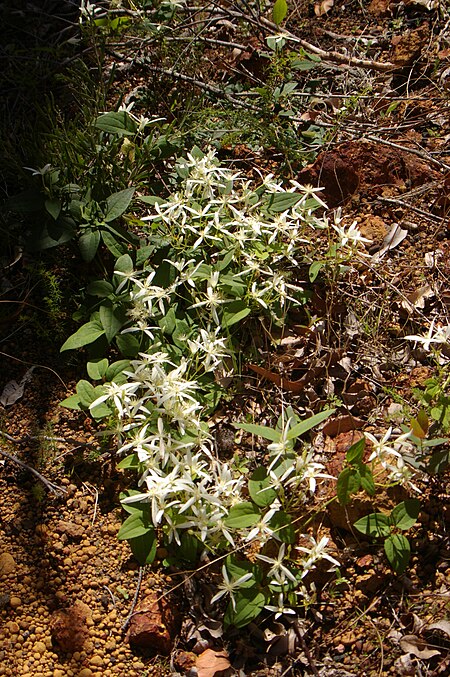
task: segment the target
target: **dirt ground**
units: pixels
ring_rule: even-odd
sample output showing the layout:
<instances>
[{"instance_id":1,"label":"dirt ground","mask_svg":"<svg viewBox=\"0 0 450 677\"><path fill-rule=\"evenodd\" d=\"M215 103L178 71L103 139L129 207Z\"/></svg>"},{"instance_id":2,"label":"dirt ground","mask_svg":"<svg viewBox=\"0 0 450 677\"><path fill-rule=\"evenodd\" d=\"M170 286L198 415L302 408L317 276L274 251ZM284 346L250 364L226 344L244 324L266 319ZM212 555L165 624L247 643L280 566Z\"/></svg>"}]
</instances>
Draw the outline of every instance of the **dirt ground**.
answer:
<instances>
[{"instance_id":1,"label":"dirt ground","mask_svg":"<svg viewBox=\"0 0 450 677\"><path fill-rule=\"evenodd\" d=\"M202 613L209 593L207 573L163 571L161 551L152 566L141 569L117 534L123 517L118 496L134 479L116 467L113 444L97 434L102 431L84 415L61 408L58 403L74 391L80 365L65 362L58 353L61 339L36 335L35 326L22 323L26 300L5 296L0 344L0 390L14 378L19 383L32 365L22 397L0 409L0 478L0 675L27 677L125 677L180 674L188 677L318 675L324 677L414 675L439 677L450 674L449 469L420 483L422 512L411 534L412 560L406 574L399 578L390 570L379 546L357 538L350 525L370 509L390 509L406 495L396 487L377 494L374 502L358 496L347 509L330 500L334 484L324 482L310 511L332 542L332 554L342 563L337 581L321 570L316 574L317 601L304 611L297 627L270 621L222 637L212 610ZM269 356L266 373L259 373L258 388L249 387L218 417L228 425L232 410L277 405L280 368L295 406L303 407L324 397L324 381L332 382L344 405L336 419L315 438L316 448L331 475L339 474L346 452L362 428L377 435L385 433L387 416L395 423L395 415L434 372L424 351L406 350L398 337L428 325L433 316L447 323L450 309L449 266L450 240L450 44L448 12L426 9L421 2L374 1L345 4L337 1L326 12L324 3L297 2L289 29L324 50L362 59L356 46L369 35L378 62L392 62L395 68L377 72L374 92L360 98L354 110L340 125L335 98L305 110L302 125L317 120L337 126L334 135L313 162L298 170L298 181L325 187L322 196L330 207L340 207L372 241L366 253L378 258L361 267L330 295L326 289L316 291L309 311L328 317L337 334L326 349L336 354L335 363L322 361L323 355L293 328L292 332L304 351L300 359L286 344ZM353 306L372 326L374 340L356 339L342 319ZM138 607L149 610L151 645L143 649L130 631ZM337 95L346 95L365 75L353 65L335 71ZM232 666L221 671L198 666L198 656L207 650L226 651ZM28 261L24 257L3 276L26 287ZM267 157L243 146L239 151L241 164L267 166ZM18 466L11 455L37 470L52 486L45 485L25 467ZM141 81L142 73L130 75L129 90ZM347 373L338 362L347 355L352 366ZM226 72L230 65L219 50L215 52ZM253 46L245 68L257 58ZM245 455L246 438L238 442Z\"/></svg>"}]
</instances>

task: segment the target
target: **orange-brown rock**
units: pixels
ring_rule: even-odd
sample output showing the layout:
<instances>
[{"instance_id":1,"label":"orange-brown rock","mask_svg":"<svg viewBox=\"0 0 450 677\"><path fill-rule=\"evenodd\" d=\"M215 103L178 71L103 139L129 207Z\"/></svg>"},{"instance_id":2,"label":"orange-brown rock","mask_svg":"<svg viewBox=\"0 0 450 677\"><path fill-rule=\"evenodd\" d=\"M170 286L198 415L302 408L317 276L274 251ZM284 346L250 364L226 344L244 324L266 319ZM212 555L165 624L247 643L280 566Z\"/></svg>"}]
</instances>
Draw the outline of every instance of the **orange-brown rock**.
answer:
<instances>
[{"instance_id":1,"label":"orange-brown rock","mask_svg":"<svg viewBox=\"0 0 450 677\"><path fill-rule=\"evenodd\" d=\"M87 622L90 614L89 607L82 602L77 600L74 604L64 609L56 610L52 615L50 625L51 634L53 642L64 651L72 653L81 649L88 637L89 633Z\"/></svg>"},{"instance_id":2,"label":"orange-brown rock","mask_svg":"<svg viewBox=\"0 0 450 677\"><path fill-rule=\"evenodd\" d=\"M127 634L127 639L131 645L146 649L156 654L169 655L173 648L175 638L180 628L181 622L181 616L176 607L158 593L154 592L143 599L137 608L137 612L132 616Z\"/></svg>"}]
</instances>

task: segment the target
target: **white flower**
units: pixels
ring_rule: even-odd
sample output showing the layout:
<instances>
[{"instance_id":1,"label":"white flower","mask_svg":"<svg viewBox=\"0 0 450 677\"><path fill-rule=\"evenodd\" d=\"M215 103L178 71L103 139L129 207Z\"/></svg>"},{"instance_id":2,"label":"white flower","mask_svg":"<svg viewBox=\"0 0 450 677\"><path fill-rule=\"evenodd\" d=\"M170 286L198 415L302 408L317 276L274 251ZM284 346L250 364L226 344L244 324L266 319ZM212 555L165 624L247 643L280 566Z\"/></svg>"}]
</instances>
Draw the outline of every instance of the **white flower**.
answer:
<instances>
[{"instance_id":1,"label":"white flower","mask_svg":"<svg viewBox=\"0 0 450 677\"><path fill-rule=\"evenodd\" d=\"M32 172L32 176L44 176L47 174L53 169L51 164L46 164L43 168L39 168L37 169L28 167L24 167L24 170L25 169Z\"/></svg>"},{"instance_id":2,"label":"white flower","mask_svg":"<svg viewBox=\"0 0 450 677\"><path fill-rule=\"evenodd\" d=\"M285 606L284 599L284 595L281 591L278 596L278 605L265 605L264 608L275 613L275 620L282 616L286 614L295 614L296 612L291 608Z\"/></svg>"},{"instance_id":3,"label":"white flower","mask_svg":"<svg viewBox=\"0 0 450 677\"><path fill-rule=\"evenodd\" d=\"M286 578L295 583L298 581L292 571L284 565L286 543L283 543L279 549L278 555L276 558L272 558L265 555L256 554L257 558L271 565L271 567L267 573L268 577L275 577L277 583L282 583Z\"/></svg>"},{"instance_id":4,"label":"white flower","mask_svg":"<svg viewBox=\"0 0 450 677\"><path fill-rule=\"evenodd\" d=\"M435 320L433 318L428 331L425 335L409 335L404 337L405 339L414 341L416 344L421 343L424 350L429 351L431 344L443 344L447 343L450 337L450 325L443 326L434 331Z\"/></svg>"},{"instance_id":5,"label":"white flower","mask_svg":"<svg viewBox=\"0 0 450 677\"><path fill-rule=\"evenodd\" d=\"M244 540L247 542L249 541L256 540L260 541L261 543L265 543L268 539L272 537L276 538L276 531L269 524L272 519L281 507L279 501L274 501L271 506L271 507L262 517L250 531Z\"/></svg>"},{"instance_id":6,"label":"white flower","mask_svg":"<svg viewBox=\"0 0 450 677\"><path fill-rule=\"evenodd\" d=\"M218 338L218 333L222 330L219 326L215 331L211 331L209 325L207 330L201 329L199 339L189 340L188 344L193 355L201 353L203 358L202 365L205 371L209 371L215 368L221 364L223 358L230 354L225 345L226 338Z\"/></svg>"},{"instance_id":7,"label":"white flower","mask_svg":"<svg viewBox=\"0 0 450 677\"><path fill-rule=\"evenodd\" d=\"M302 563L304 571L302 577L306 575L315 565L316 562L325 559L332 563L333 565L339 567L340 563L325 551L327 545L330 540L326 537L322 537L318 544L312 536L305 536L312 544L311 549L303 546L296 546L296 549L307 554L307 558Z\"/></svg>"},{"instance_id":8,"label":"white flower","mask_svg":"<svg viewBox=\"0 0 450 677\"><path fill-rule=\"evenodd\" d=\"M349 244L351 245L355 245L359 243L368 243L372 240L363 237L358 227L355 220L349 227L341 226L336 222L332 224L333 229L337 232L339 239L339 243L342 248Z\"/></svg>"},{"instance_id":9,"label":"white flower","mask_svg":"<svg viewBox=\"0 0 450 677\"><path fill-rule=\"evenodd\" d=\"M303 194L300 199L296 206L303 205L308 199L313 198L321 207L328 208L326 203L319 197L318 193L325 189L322 187L314 187L310 184L303 185L292 179L290 182L292 184L293 190L297 191Z\"/></svg>"},{"instance_id":10,"label":"white flower","mask_svg":"<svg viewBox=\"0 0 450 677\"><path fill-rule=\"evenodd\" d=\"M226 595L230 595L231 602L234 610L236 608L236 604L234 596L234 592L246 582L252 578L252 573L249 572L245 574L237 579L230 579L225 564L222 568L222 574L224 581L221 585L218 586L219 591L211 600L211 604L213 604Z\"/></svg>"},{"instance_id":11,"label":"white flower","mask_svg":"<svg viewBox=\"0 0 450 677\"><path fill-rule=\"evenodd\" d=\"M411 431L398 436L389 445L388 442L391 438L393 429L391 426L386 432L383 437L379 441L372 433L364 432L364 437L372 443L372 452L367 461L370 462L377 458L382 462L383 462L386 455L392 455L398 457L402 456L396 448L400 446L411 436Z\"/></svg>"}]
</instances>

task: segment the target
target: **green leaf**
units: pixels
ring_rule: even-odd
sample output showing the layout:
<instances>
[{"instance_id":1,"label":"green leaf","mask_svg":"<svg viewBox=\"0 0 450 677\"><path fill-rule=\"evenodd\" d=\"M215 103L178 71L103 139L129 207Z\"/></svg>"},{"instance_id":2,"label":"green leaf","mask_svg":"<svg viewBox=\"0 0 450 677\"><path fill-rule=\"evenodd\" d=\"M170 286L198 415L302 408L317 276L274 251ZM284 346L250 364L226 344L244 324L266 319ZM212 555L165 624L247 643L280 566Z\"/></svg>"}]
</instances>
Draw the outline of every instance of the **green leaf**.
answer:
<instances>
[{"instance_id":1,"label":"green leaf","mask_svg":"<svg viewBox=\"0 0 450 677\"><path fill-rule=\"evenodd\" d=\"M276 0L276 1L273 7L272 14L272 20L277 26L280 25L287 15L288 7L286 0Z\"/></svg>"},{"instance_id":2,"label":"green leaf","mask_svg":"<svg viewBox=\"0 0 450 677\"><path fill-rule=\"evenodd\" d=\"M280 432L271 428L259 425L253 424L247 424L233 424L237 429L241 429L252 434L259 436L274 442L280 442Z\"/></svg>"},{"instance_id":3,"label":"green leaf","mask_svg":"<svg viewBox=\"0 0 450 677\"><path fill-rule=\"evenodd\" d=\"M420 501L416 499L407 499L393 508L390 515L390 524L405 531L410 528L416 523L421 507Z\"/></svg>"},{"instance_id":4,"label":"green leaf","mask_svg":"<svg viewBox=\"0 0 450 677\"><path fill-rule=\"evenodd\" d=\"M283 542L291 544L295 542L295 532L291 518L288 514L281 510L276 512L270 521L270 526L274 531L274 537Z\"/></svg>"},{"instance_id":5,"label":"green leaf","mask_svg":"<svg viewBox=\"0 0 450 677\"><path fill-rule=\"evenodd\" d=\"M137 454L131 454L120 461L117 465L118 468L123 469L138 469L140 464L139 459Z\"/></svg>"},{"instance_id":6,"label":"green leaf","mask_svg":"<svg viewBox=\"0 0 450 677\"><path fill-rule=\"evenodd\" d=\"M87 372L89 376L93 380L101 380L105 376L108 366L108 362L107 358L98 358L98 359L87 362Z\"/></svg>"},{"instance_id":7,"label":"green leaf","mask_svg":"<svg viewBox=\"0 0 450 677\"><path fill-rule=\"evenodd\" d=\"M354 527L359 531L365 535L369 535L373 537L386 537L391 533L389 516L381 513L372 513L362 518L354 523Z\"/></svg>"},{"instance_id":8,"label":"green leaf","mask_svg":"<svg viewBox=\"0 0 450 677\"><path fill-rule=\"evenodd\" d=\"M392 534L384 541L384 549L389 562L396 573L401 574L405 571L409 562L411 553L409 541L403 534Z\"/></svg>"},{"instance_id":9,"label":"green leaf","mask_svg":"<svg viewBox=\"0 0 450 677\"><path fill-rule=\"evenodd\" d=\"M119 241L116 236L104 229L101 234L104 243L108 250L112 253L115 258L118 258L125 254L128 250L127 245L123 242Z\"/></svg>"},{"instance_id":10,"label":"green leaf","mask_svg":"<svg viewBox=\"0 0 450 677\"><path fill-rule=\"evenodd\" d=\"M361 484L361 478L358 469L353 467L347 467L343 469L338 478L336 491L339 503L342 505L348 504L351 495L359 491Z\"/></svg>"},{"instance_id":11,"label":"green leaf","mask_svg":"<svg viewBox=\"0 0 450 677\"><path fill-rule=\"evenodd\" d=\"M100 232L97 230L87 229L79 238L78 243L81 255L84 261L88 263L93 260L97 251L100 241Z\"/></svg>"},{"instance_id":12,"label":"green leaf","mask_svg":"<svg viewBox=\"0 0 450 677\"><path fill-rule=\"evenodd\" d=\"M294 193L282 192L284 193L277 193L271 194L268 200L268 210L273 213L277 213L287 211L297 204L302 197L300 194Z\"/></svg>"},{"instance_id":13,"label":"green leaf","mask_svg":"<svg viewBox=\"0 0 450 677\"><path fill-rule=\"evenodd\" d=\"M61 202L58 198L49 199L45 200L45 207L46 211L50 214L55 221L59 217L61 210L62 204L61 206Z\"/></svg>"},{"instance_id":14,"label":"green leaf","mask_svg":"<svg viewBox=\"0 0 450 677\"><path fill-rule=\"evenodd\" d=\"M77 383L76 390L78 395L80 399L80 404L84 407L88 407L94 400L103 393L95 394L95 389L93 385L87 380L82 379Z\"/></svg>"},{"instance_id":15,"label":"green leaf","mask_svg":"<svg viewBox=\"0 0 450 677\"><path fill-rule=\"evenodd\" d=\"M86 291L89 295L98 297L103 298L107 297L115 291L111 283L105 280L98 280L89 284Z\"/></svg>"},{"instance_id":16,"label":"green leaf","mask_svg":"<svg viewBox=\"0 0 450 677\"><path fill-rule=\"evenodd\" d=\"M236 580L248 573L252 573L253 577L241 584L240 589L252 588L262 579L262 571L260 566L247 560L239 559L234 555L229 555L225 561L226 570L230 578Z\"/></svg>"},{"instance_id":17,"label":"green leaf","mask_svg":"<svg viewBox=\"0 0 450 677\"><path fill-rule=\"evenodd\" d=\"M132 514L124 521L117 535L118 540L129 540L148 533L149 531L153 531L153 527L150 520L149 515L141 511Z\"/></svg>"},{"instance_id":18,"label":"green leaf","mask_svg":"<svg viewBox=\"0 0 450 677\"><path fill-rule=\"evenodd\" d=\"M137 126L133 119L129 115L126 111L117 111L113 112L108 112L101 115L95 120L95 127L102 131L120 136L127 135L134 135L137 130Z\"/></svg>"},{"instance_id":19,"label":"green leaf","mask_svg":"<svg viewBox=\"0 0 450 677\"><path fill-rule=\"evenodd\" d=\"M104 328L96 321L91 321L86 323L71 336L66 341L61 348L60 352L67 350L73 350L92 343L105 333Z\"/></svg>"},{"instance_id":20,"label":"green leaf","mask_svg":"<svg viewBox=\"0 0 450 677\"><path fill-rule=\"evenodd\" d=\"M309 270L309 278L310 282L314 282L316 279L321 270L326 266L326 263L322 261L315 261L310 265Z\"/></svg>"},{"instance_id":21,"label":"green leaf","mask_svg":"<svg viewBox=\"0 0 450 677\"><path fill-rule=\"evenodd\" d=\"M129 360L120 360L116 361L109 366L105 374L105 378L107 382L113 381L117 382L116 378L120 374L126 369L130 368L130 364Z\"/></svg>"},{"instance_id":22,"label":"green leaf","mask_svg":"<svg viewBox=\"0 0 450 677\"><path fill-rule=\"evenodd\" d=\"M173 306L169 308L169 309L161 319L159 322L159 326L164 333L171 335L174 331L177 323L176 312Z\"/></svg>"},{"instance_id":23,"label":"green leaf","mask_svg":"<svg viewBox=\"0 0 450 677\"><path fill-rule=\"evenodd\" d=\"M365 447L365 439L364 437L359 440L350 446L346 453L346 459L349 464L361 464L363 456Z\"/></svg>"},{"instance_id":24,"label":"green leaf","mask_svg":"<svg viewBox=\"0 0 450 677\"><path fill-rule=\"evenodd\" d=\"M328 409L313 416L297 424L290 429L287 435L287 439L289 440L297 438L325 420L331 415L335 412L335 409Z\"/></svg>"},{"instance_id":25,"label":"green leaf","mask_svg":"<svg viewBox=\"0 0 450 677\"><path fill-rule=\"evenodd\" d=\"M133 262L129 254L124 254L117 259L114 265L114 273L119 272L128 274L133 271ZM121 276L118 277L122 279Z\"/></svg>"},{"instance_id":26,"label":"green leaf","mask_svg":"<svg viewBox=\"0 0 450 677\"><path fill-rule=\"evenodd\" d=\"M123 356L131 359L136 357L139 351L140 347L140 343L138 339L130 333L124 333L116 336L116 343L119 350Z\"/></svg>"},{"instance_id":27,"label":"green leaf","mask_svg":"<svg viewBox=\"0 0 450 677\"><path fill-rule=\"evenodd\" d=\"M232 506L227 517L224 520L224 524L229 527L235 529L240 529L254 526L261 518L261 513L257 506L250 502L244 502L233 506Z\"/></svg>"},{"instance_id":28,"label":"green leaf","mask_svg":"<svg viewBox=\"0 0 450 677\"><path fill-rule=\"evenodd\" d=\"M232 626L239 628L246 626L260 614L267 600L266 596L264 592L252 589L243 589L235 593L235 606L230 602L226 610L224 618L224 628Z\"/></svg>"},{"instance_id":29,"label":"green leaf","mask_svg":"<svg viewBox=\"0 0 450 677\"><path fill-rule=\"evenodd\" d=\"M135 189L136 188L131 187L113 194L107 198L107 212L104 218L105 222L110 222L121 216L127 209L132 199Z\"/></svg>"},{"instance_id":30,"label":"green leaf","mask_svg":"<svg viewBox=\"0 0 450 677\"><path fill-rule=\"evenodd\" d=\"M249 315L251 313L251 309L246 305L244 301L240 300L236 300L229 303L223 306L222 315L222 322L224 327L230 327L239 322Z\"/></svg>"},{"instance_id":31,"label":"green leaf","mask_svg":"<svg viewBox=\"0 0 450 677\"><path fill-rule=\"evenodd\" d=\"M265 468L261 466L256 468L249 479L248 486L249 493L254 503L260 507L266 507L272 503L276 499L277 495L276 491L270 487L272 481Z\"/></svg>"},{"instance_id":32,"label":"green leaf","mask_svg":"<svg viewBox=\"0 0 450 677\"><path fill-rule=\"evenodd\" d=\"M99 309L100 319L102 325L105 331L106 337L109 343L114 338L124 323L125 320L123 310L120 308L114 308L111 306L106 306L102 305Z\"/></svg>"},{"instance_id":33,"label":"green leaf","mask_svg":"<svg viewBox=\"0 0 450 677\"><path fill-rule=\"evenodd\" d=\"M61 407L62 406L67 408L76 410L80 410L80 398L78 394L74 394L65 399L59 403Z\"/></svg>"},{"instance_id":34,"label":"green leaf","mask_svg":"<svg viewBox=\"0 0 450 677\"><path fill-rule=\"evenodd\" d=\"M370 496L374 495L376 491L373 475L370 467L365 464L359 464L358 468L360 476L361 484L362 489Z\"/></svg>"},{"instance_id":35,"label":"green leaf","mask_svg":"<svg viewBox=\"0 0 450 677\"><path fill-rule=\"evenodd\" d=\"M129 544L132 552L135 558L141 566L150 564L155 560L157 549L157 540L155 532L152 528L146 533L129 540Z\"/></svg>"}]
</instances>

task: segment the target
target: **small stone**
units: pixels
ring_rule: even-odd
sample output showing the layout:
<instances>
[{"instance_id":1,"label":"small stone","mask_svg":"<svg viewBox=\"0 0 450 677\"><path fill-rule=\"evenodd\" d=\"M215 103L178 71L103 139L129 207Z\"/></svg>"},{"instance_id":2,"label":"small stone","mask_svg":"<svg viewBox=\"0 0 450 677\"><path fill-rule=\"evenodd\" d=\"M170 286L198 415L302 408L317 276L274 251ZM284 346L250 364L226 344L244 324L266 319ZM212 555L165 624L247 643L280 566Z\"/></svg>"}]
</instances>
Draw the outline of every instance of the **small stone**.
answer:
<instances>
[{"instance_id":1,"label":"small stone","mask_svg":"<svg viewBox=\"0 0 450 677\"><path fill-rule=\"evenodd\" d=\"M103 666L103 659L101 656L95 655L90 659L89 663L95 667L99 667Z\"/></svg>"},{"instance_id":2,"label":"small stone","mask_svg":"<svg viewBox=\"0 0 450 677\"><path fill-rule=\"evenodd\" d=\"M5 552L0 554L0 575L6 575L10 574L14 572L16 568L16 563L13 557L10 553Z\"/></svg>"},{"instance_id":3,"label":"small stone","mask_svg":"<svg viewBox=\"0 0 450 677\"><path fill-rule=\"evenodd\" d=\"M12 621L11 621L7 623L7 626L11 634L17 634L19 631L19 626L16 622Z\"/></svg>"},{"instance_id":4,"label":"small stone","mask_svg":"<svg viewBox=\"0 0 450 677\"><path fill-rule=\"evenodd\" d=\"M37 642L36 642L34 646L34 650L38 652L40 654L42 654L46 652L47 648L44 642L39 641Z\"/></svg>"},{"instance_id":5,"label":"small stone","mask_svg":"<svg viewBox=\"0 0 450 677\"><path fill-rule=\"evenodd\" d=\"M153 594L143 599L136 612L132 617L126 638L132 646L149 649L153 652L165 655L169 655L173 647L176 634L179 630L181 623L181 615L174 606L169 603L165 597L160 597L155 591Z\"/></svg>"},{"instance_id":6,"label":"small stone","mask_svg":"<svg viewBox=\"0 0 450 677\"><path fill-rule=\"evenodd\" d=\"M91 672L93 671L88 668L84 668L78 673L77 677L91 677L93 673Z\"/></svg>"},{"instance_id":7,"label":"small stone","mask_svg":"<svg viewBox=\"0 0 450 677\"><path fill-rule=\"evenodd\" d=\"M21 600L19 597L13 596L10 599L10 606L14 609L19 608L21 605Z\"/></svg>"},{"instance_id":8,"label":"small stone","mask_svg":"<svg viewBox=\"0 0 450 677\"><path fill-rule=\"evenodd\" d=\"M64 674L62 670L56 669L53 672L53 677L64 677Z\"/></svg>"}]
</instances>

